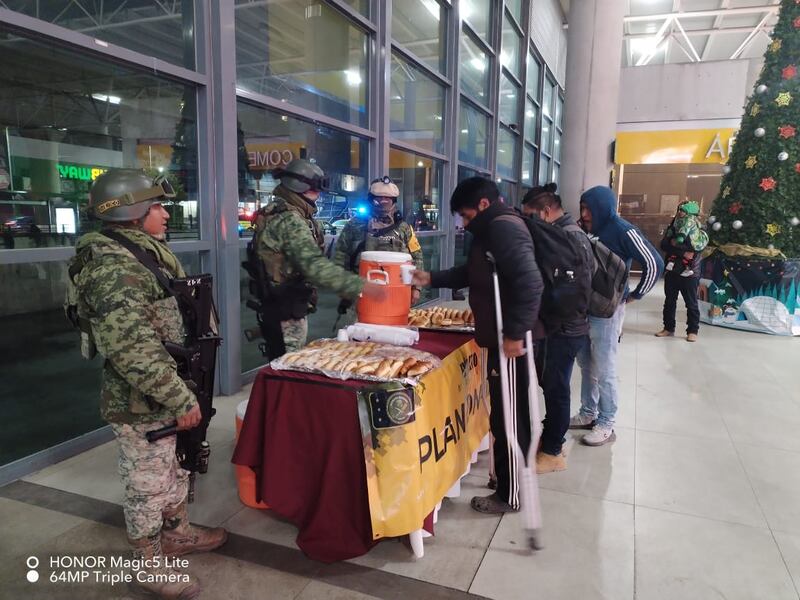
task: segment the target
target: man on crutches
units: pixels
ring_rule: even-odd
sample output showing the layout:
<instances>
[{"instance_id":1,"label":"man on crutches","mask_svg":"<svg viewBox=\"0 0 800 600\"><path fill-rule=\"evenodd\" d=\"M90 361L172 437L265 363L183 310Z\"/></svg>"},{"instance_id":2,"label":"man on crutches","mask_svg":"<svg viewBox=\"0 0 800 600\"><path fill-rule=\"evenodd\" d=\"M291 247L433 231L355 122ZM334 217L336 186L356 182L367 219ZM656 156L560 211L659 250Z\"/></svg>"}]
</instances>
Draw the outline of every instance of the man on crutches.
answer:
<instances>
[{"instance_id":1,"label":"man on crutches","mask_svg":"<svg viewBox=\"0 0 800 600\"><path fill-rule=\"evenodd\" d=\"M457 289L469 287L469 304L475 316L475 338L478 345L488 349L487 369L491 406L490 425L494 440L494 469L497 480L496 492L488 496L472 498L471 505L478 512L496 514L520 510L523 505L524 488L529 490L536 472L527 468L526 456L532 455L531 397L535 400L536 381L532 369L533 353L525 350L532 347L532 332L536 326L543 290L543 281L536 262L532 237L526 225L514 210L501 202L498 188L493 181L478 176L461 181L451 196L451 212L460 214L466 230L474 236L467 264L444 271L430 273L415 271L415 285ZM524 507L533 508L538 515L538 500ZM502 312L502 319L499 327L495 308ZM495 290L495 277L497 281L498 308Z\"/></svg>"}]
</instances>

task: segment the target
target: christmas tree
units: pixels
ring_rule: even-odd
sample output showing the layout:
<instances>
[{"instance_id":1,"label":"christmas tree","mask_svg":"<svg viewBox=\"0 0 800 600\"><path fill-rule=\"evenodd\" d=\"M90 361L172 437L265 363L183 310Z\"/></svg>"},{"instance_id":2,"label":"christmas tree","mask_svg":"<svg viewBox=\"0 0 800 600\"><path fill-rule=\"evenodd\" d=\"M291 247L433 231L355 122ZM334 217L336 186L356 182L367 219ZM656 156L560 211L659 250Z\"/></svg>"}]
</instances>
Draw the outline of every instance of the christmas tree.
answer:
<instances>
[{"instance_id":1,"label":"christmas tree","mask_svg":"<svg viewBox=\"0 0 800 600\"><path fill-rule=\"evenodd\" d=\"M778 251L791 258L800 257L800 130L800 74L800 0L782 0L779 18L765 56L765 61L753 94L747 101L740 129L721 182L719 195L715 200L709 222L711 226L711 240L714 245L736 244Z\"/></svg>"}]
</instances>

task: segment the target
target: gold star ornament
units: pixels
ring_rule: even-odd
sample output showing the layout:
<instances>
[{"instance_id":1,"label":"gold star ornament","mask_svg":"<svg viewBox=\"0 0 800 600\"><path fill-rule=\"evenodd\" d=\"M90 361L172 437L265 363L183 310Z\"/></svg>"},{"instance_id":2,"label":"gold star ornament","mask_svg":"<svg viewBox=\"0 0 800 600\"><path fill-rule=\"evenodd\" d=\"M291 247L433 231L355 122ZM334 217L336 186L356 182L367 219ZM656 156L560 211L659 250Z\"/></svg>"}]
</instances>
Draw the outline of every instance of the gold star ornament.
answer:
<instances>
[{"instance_id":1,"label":"gold star ornament","mask_svg":"<svg viewBox=\"0 0 800 600\"><path fill-rule=\"evenodd\" d=\"M731 192L731 190L730 186L726 186L723 190L722 193L722 197L725 198L729 196Z\"/></svg>"},{"instance_id":2,"label":"gold star ornament","mask_svg":"<svg viewBox=\"0 0 800 600\"><path fill-rule=\"evenodd\" d=\"M776 97L775 101L778 106L785 107L789 105L792 100L792 95L788 92L782 92Z\"/></svg>"},{"instance_id":3,"label":"gold star ornament","mask_svg":"<svg viewBox=\"0 0 800 600\"><path fill-rule=\"evenodd\" d=\"M758 115L760 111L760 105L757 103L752 106L750 111L750 115L754 117Z\"/></svg>"},{"instance_id":4,"label":"gold star ornament","mask_svg":"<svg viewBox=\"0 0 800 600\"><path fill-rule=\"evenodd\" d=\"M777 39L772 41L769 45L769 50L774 53L779 51L780 50L782 46L782 41L779 39Z\"/></svg>"},{"instance_id":5,"label":"gold star ornament","mask_svg":"<svg viewBox=\"0 0 800 600\"><path fill-rule=\"evenodd\" d=\"M746 168L751 169L756 165L758 161L756 156L752 155L746 159L745 164Z\"/></svg>"},{"instance_id":6,"label":"gold star ornament","mask_svg":"<svg viewBox=\"0 0 800 600\"><path fill-rule=\"evenodd\" d=\"M781 229L779 225L774 223L770 223L766 225L766 233L771 236L773 237L778 234L780 233Z\"/></svg>"}]
</instances>

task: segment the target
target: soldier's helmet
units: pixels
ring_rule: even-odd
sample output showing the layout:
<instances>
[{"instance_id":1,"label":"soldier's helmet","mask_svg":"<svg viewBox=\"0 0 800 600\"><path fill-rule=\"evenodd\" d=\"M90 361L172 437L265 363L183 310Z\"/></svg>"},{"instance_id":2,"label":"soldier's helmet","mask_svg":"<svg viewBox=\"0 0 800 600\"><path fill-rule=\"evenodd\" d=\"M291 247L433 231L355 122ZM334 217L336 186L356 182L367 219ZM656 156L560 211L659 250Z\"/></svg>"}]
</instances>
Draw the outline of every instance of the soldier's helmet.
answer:
<instances>
[{"instance_id":1,"label":"soldier's helmet","mask_svg":"<svg viewBox=\"0 0 800 600\"><path fill-rule=\"evenodd\" d=\"M112 169L100 175L94 182L89 192L89 209L94 217L104 221L115 222L126 222L142 219L153 204L160 203L166 198L174 198L176 193L165 177L159 176L154 179L146 175L142 170L130 169Z\"/></svg>"},{"instance_id":2,"label":"soldier's helmet","mask_svg":"<svg viewBox=\"0 0 800 600\"><path fill-rule=\"evenodd\" d=\"M388 197L394 199L396 201L400 193L399 189L389 176L383 176L372 181L369 190L369 195L372 200L379 197Z\"/></svg>"},{"instance_id":3,"label":"soldier's helmet","mask_svg":"<svg viewBox=\"0 0 800 600\"><path fill-rule=\"evenodd\" d=\"M295 159L287 164L285 168L277 170L274 174L280 181L283 186L296 193L303 194L309 191L326 191L329 187L329 179L325 176L324 172L317 164L305 159Z\"/></svg>"}]
</instances>

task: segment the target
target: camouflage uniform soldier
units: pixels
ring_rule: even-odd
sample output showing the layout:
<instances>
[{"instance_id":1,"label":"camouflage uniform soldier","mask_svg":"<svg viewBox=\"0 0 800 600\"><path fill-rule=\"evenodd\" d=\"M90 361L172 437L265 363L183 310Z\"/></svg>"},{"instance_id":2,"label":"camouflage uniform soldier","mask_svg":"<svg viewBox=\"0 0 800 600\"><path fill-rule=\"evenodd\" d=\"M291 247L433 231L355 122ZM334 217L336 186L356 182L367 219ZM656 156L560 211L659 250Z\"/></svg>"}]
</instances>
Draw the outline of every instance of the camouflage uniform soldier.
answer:
<instances>
[{"instance_id":1,"label":"camouflage uniform soldier","mask_svg":"<svg viewBox=\"0 0 800 600\"><path fill-rule=\"evenodd\" d=\"M423 255L420 244L411 226L403 220L402 216L397 210L397 199L400 193L398 187L387 175L372 182L369 189L369 196L371 207L371 214L365 217L355 216L348 221L337 240L334 262L351 271L358 272L361 252L366 251L391 251L411 254L417 269L424 270ZM421 289L415 286L412 291L412 303L418 302ZM350 304L344 300L340 305L340 312Z\"/></svg>"},{"instance_id":2,"label":"camouflage uniform soldier","mask_svg":"<svg viewBox=\"0 0 800 600\"><path fill-rule=\"evenodd\" d=\"M87 233L78 242L69 269L71 284L69 303L75 305L90 356L94 347L105 357L101 398L101 414L111 425L119 445L119 471L125 488L124 511L129 541L137 560L213 549L223 544L228 536L224 529L202 528L189 524L186 507L189 474L177 464L175 435L150 444L145 438L146 432L177 422L179 429L190 429L201 421L201 412L195 396L177 374L175 361L163 347L162 342L184 343L185 329L176 299L165 291L152 272L119 243L100 233ZM186 276L180 263L164 241L168 214L161 204L163 198L175 196L170 185L160 177L153 181L141 171L118 169L101 174L91 188L89 206L94 215L114 231L150 253L167 278ZM201 589L195 578L165 566L163 561L141 569L145 576L134 574L133 584L163 598L196 598ZM152 576L173 575L173 581L160 581Z\"/></svg>"},{"instance_id":3,"label":"camouflage uniform soldier","mask_svg":"<svg viewBox=\"0 0 800 600\"><path fill-rule=\"evenodd\" d=\"M256 214L253 244L259 259L263 265L269 288L274 298L260 300L270 308L262 310L261 319L279 319L285 352L294 351L305 345L307 336L307 314L316 310L316 286L327 288L347 298L356 298L361 293L379 298L384 292L380 286L363 282L360 278L329 261L323 256L324 236L320 226L313 217L317 209L316 203L321 191L327 189L327 179L319 166L305 159L294 159L278 175L281 183L274 190L275 200ZM273 351L270 358L280 354Z\"/></svg>"}]
</instances>

